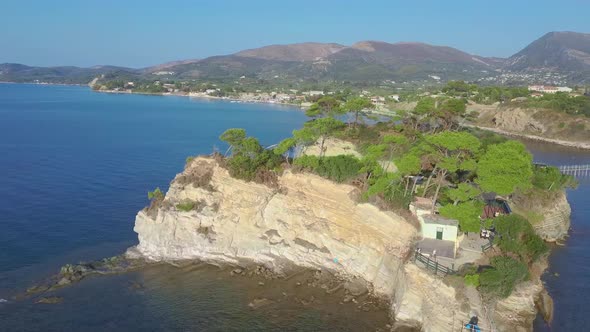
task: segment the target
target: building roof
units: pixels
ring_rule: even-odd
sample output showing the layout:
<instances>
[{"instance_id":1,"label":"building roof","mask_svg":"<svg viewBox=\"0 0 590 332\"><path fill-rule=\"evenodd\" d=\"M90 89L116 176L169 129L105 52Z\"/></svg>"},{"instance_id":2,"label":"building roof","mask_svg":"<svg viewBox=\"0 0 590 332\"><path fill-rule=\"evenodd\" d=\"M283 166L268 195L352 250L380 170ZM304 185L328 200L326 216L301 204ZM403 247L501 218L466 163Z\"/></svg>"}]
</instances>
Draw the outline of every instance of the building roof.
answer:
<instances>
[{"instance_id":1,"label":"building roof","mask_svg":"<svg viewBox=\"0 0 590 332\"><path fill-rule=\"evenodd\" d=\"M418 197L416 197L413 203L417 208L425 210L429 210L432 209L432 203L433 205L432 199L428 198Z\"/></svg>"},{"instance_id":2,"label":"building roof","mask_svg":"<svg viewBox=\"0 0 590 332\"><path fill-rule=\"evenodd\" d=\"M446 218L439 215L427 214L429 215L423 215L422 217L424 221L424 223L431 224L445 225L454 226L458 226L458 221L453 219Z\"/></svg>"}]
</instances>

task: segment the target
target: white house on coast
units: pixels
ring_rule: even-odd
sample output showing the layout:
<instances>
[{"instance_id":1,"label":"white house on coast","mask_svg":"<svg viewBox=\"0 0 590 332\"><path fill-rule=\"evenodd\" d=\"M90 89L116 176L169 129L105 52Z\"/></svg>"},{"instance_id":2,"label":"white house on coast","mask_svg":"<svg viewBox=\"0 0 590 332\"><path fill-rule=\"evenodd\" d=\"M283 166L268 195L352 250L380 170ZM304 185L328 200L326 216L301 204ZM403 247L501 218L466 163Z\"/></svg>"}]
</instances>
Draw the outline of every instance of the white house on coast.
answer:
<instances>
[{"instance_id":1,"label":"white house on coast","mask_svg":"<svg viewBox=\"0 0 590 332\"><path fill-rule=\"evenodd\" d=\"M532 85L527 87L529 91L544 93L548 93L551 94L559 92L570 93L574 90L573 89L568 87L544 86L546 85Z\"/></svg>"}]
</instances>

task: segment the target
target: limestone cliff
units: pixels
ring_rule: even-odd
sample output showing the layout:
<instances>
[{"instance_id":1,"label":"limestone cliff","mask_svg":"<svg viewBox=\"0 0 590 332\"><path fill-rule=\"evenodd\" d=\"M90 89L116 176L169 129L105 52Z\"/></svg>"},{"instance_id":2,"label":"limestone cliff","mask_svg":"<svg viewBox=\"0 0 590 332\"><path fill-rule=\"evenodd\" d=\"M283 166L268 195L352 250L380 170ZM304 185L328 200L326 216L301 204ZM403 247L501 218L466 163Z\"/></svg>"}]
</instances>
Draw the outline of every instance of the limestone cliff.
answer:
<instances>
[{"instance_id":1,"label":"limestone cliff","mask_svg":"<svg viewBox=\"0 0 590 332\"><path fill-rule=\"evenodd\" d=\"M565 191L553 193L548 197L541 196L535 197L525 196L519 196L515 197L512 205L514 212L523 215L528 216L537 234L543 239L548 242L554 242L562 240L567 236L571 223L570 219L571 215L571 209Z\"/></svg>"},{"instance_id":2,"label":"limestone cliff","mask_svg":"<svg viewBox=\"0 0 590 332\"><path fill-rule=\"evenodd\" d=\"M541 207L539 213L543 216L542 220L534 225L536 231L545 241L554 242L564 239L567 235L571 225L570 216L571 218L571 208L567 200L565 192L561 192L556 197L548 206Z\"/></svg>"},{"instance_id":3,"label":"limestone cliff","mask_svg":"<svg viewBox=\"0 0 590 332\"><path fill-rule=\"evenodd\" d=\"M572 115L562 112L540 109L513 107L505 107L498 104L488 105L470 104L467 109L477 112L478 116L472 124L478 127L503 134L519 136L533 140L538 140L568 146L586 149L590 149L590 120L582 117Z\"/></svg>"},{"instance_id":4,"label":"limestone cliff","mask_svg":"<svg viewBox=\"0 0 590 332\"><path fill-rule=\"evenodd\" d=\"M393 212L383 211L370 204L358 202L359 190L354 186L335 183L311 174L286 171L271 186L235 179L213 158L199 157L188 163L183 172L177 175L163 199L138 213L134 229L138 234L139 244L127 252L130 257L140 256L153 261L194 260L240 264L254 262L280 272L292 264L315 269L325 269L342 276L363 280L375 294L389 300L395 322L393 330L439 331L455 331L475 312L481 317L482 326L490 326L488 319L483 317L479 294L474 289L471 297L464 294L462 277L455 277L461 286L451 286L439 278L409 262L418 233L412 224ZM527 313L535 310L534 303L519 303Z\"/></svg>"},{"instance_id":5,"label":"limestone cliff","mask_svg":"<svg viewBox=\"0 0 590 332\"><path fill-rule=\"evenodd\" d=\"M382 211L370 204L357 204L354 197L359 194L355 187L335 183L310 174L295 174L288 171L280 177L276 188L235 179L213 159L197 158L173 181L161 207L154 211L145 210L138 213L134 230L139 234L139 244L136 249L144 256L153 260L170 260L193 259L238 263L244 259L261 263L280 271L283 267L282 262L313 268L323 268L361 278L371 283L378 294L393 294L402 269L403 261L409 254L417 230L395 213ZM177 209L176 205L186 201L194 202L197 209L186 212Z\"/></svg>"}]
</instances>

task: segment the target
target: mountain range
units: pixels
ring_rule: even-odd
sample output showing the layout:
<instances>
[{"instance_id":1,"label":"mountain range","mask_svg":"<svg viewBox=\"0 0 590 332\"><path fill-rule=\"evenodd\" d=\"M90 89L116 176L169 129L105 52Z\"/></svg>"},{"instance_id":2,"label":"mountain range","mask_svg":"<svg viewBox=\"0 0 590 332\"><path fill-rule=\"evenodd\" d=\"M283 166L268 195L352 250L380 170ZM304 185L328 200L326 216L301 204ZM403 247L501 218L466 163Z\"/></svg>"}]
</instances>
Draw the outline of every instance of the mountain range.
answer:
<instances>
[{"instance_id":1,"label":"mountain range","mask_svg":"<svg viewBox=\"0 0 590 332\"><path fill-rule=\"evenodd\" d=\"M233 80L243 77L265 80L344 81L357 82L445 80L463 79L473 81L485 79L494 83L494 77L505 77L526 78L542 83L548 77L556 77L568 83L590 83L590 34L571 32L550 32L509 58L492 58L473 55L454 48L413 42L388 43L379 41L362 41L349 46L332 43L304 43L284 45L274 45L241 51L234 54L189 60L177 61L139 69L110 66L98 66L89 68L69 67L32 67L19 64L0 64L0 81L25 82L74 83L85 84L97 77L105 79L153 79L164 78L174 80ZM502 83L511 83L503 78Z\"/></svg>"}]
</instances>

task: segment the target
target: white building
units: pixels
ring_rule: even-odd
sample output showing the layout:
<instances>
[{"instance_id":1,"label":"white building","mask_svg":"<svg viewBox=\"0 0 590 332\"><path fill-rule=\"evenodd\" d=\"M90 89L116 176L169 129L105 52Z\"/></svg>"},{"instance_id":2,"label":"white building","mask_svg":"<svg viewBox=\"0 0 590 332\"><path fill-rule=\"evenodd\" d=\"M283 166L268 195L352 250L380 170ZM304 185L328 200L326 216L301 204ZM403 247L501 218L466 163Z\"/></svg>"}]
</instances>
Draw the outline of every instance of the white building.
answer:
<instances>
[{"instance_id":1,"label":"white building","mask_svg":"<svg viewBox=\"0 0 590 332\"><path fill-rule=\"evenodd\" d=\"M552 94L553 93L562 92L569 93L573 91L574 90L568 87L544 86L546 85L533 85L528 87L528 91L532 91L544 93L548 93Z\"/></svg>"},{"instance_id":2,"label":"white building","mask_svg":"<svg viewBox=\"0 0 590 332\"><path fill-rule=\"evenodd\" d=\"M422 235L425 238L447 241L451 241L456 242L458 235L458 222L457 220L445 218L439 215L431 214L427 214L419 218L421 227Z\"/></svg>"},{"instance_id":3,"label":"white building","mask_svg":"<svg viewBox=\"0 0 590 332\"><path fill-rule=\"evenodd\" d=\"M303 95L312 96L320 96L324 95L324 92L322 91L312 91L314 90L311 91L303 92Z\"/></svg>"},{"instance_id":4,"label":"white building","mask_svg":"<svg viewBox=\"0 0 590 332\"><path fill-rule=\"evenodd\" d=\"M457 220L446 218L432 212L432 202L430 199L417 197L410 205L410 210L417 218L420 224L420 231L422 239L417 244L417 248L420 249L421 253L430 256L436 256L451 260L450 264L455 258L459 242L459 224Z\"/></svg>"}]
</instances>

